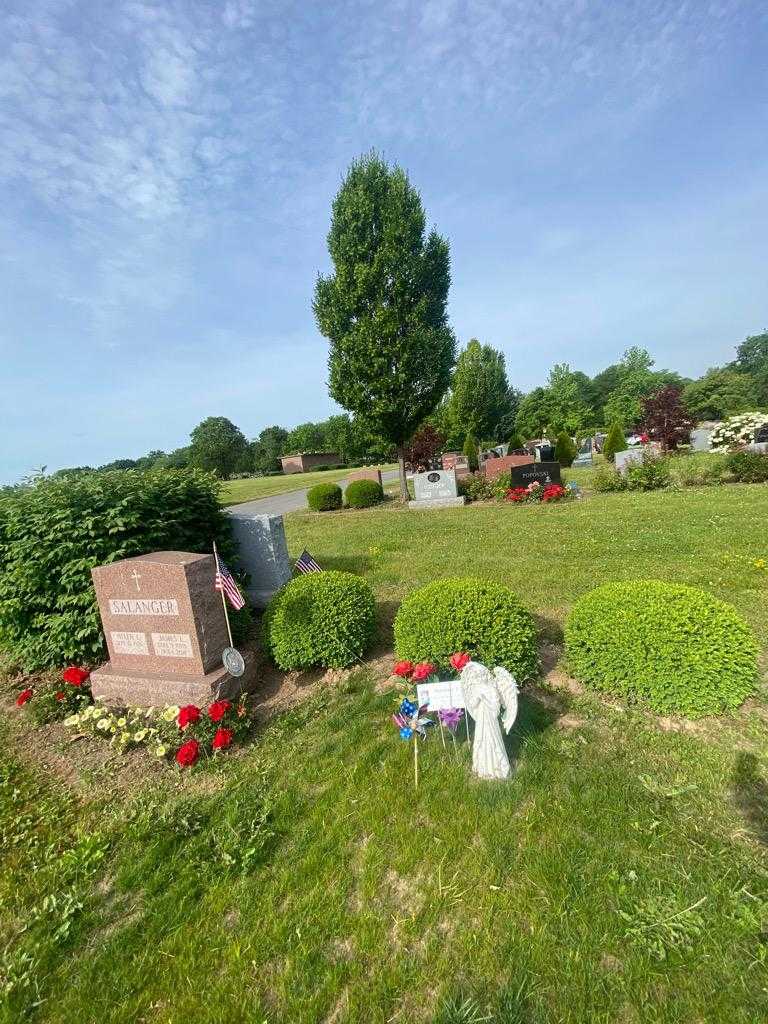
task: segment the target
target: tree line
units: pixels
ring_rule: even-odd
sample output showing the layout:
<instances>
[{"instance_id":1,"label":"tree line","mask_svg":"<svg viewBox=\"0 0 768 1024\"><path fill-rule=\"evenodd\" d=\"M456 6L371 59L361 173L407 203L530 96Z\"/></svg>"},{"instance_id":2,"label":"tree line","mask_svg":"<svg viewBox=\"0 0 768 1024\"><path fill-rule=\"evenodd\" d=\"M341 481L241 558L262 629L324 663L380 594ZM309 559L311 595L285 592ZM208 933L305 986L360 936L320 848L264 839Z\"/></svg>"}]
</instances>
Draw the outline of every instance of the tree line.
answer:
<instances>
[{"instance_id":1,"label":"tree line","mask_svg":"<svg viewBox=\"0 0 768 1024\"><path fill-rule=\"evenodd\" d=\"M561 362L551 369L547 383L524 395L509 381L503 353L473 338L459 354L446 312L451 278L449 244L434 230L427 232L421 197L401 168L390 165L373 152L352 163L333 202L328 248L334 271L317 279L313 307L318 328L329 341L329 394L346 412L317 423L308 422L290 429L270 425L251 441L226 417L209 417L195 427L186 446L169 453L154 451L137 460L119 459L98 469L198 466L221 475L279 472L281 455L314 451L336 451L341 464L381 462L398 456L402 496L407 497L406 463L414 459L413 437L423 427L441 438L446 448L476 452L477 446L508 442L517 448L522 441L565 434L575 438L596 429L630 430L639 424L649 398L664 391L666 403L677 400L692 420L715 419L768 406L768 331L749 337L736 348L736 359L693 380L667 369L658 369L646 348L629 347L619 360L592 377Z\"/></svg>"}]
</instances>

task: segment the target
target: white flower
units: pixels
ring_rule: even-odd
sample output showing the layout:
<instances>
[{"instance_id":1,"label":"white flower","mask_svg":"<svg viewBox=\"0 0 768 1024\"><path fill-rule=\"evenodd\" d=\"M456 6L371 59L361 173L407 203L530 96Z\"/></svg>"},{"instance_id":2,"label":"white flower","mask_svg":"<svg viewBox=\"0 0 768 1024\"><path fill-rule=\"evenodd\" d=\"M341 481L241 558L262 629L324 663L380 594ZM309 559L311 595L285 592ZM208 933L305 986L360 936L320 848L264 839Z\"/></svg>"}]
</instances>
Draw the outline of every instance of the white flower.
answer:
<instances>
[{"instance_id":1,"label":"white flower","mask_svg":"<svg viewBox=\"0 0 768 1024\"><path fill-rule=\"evenodd\" d=\"M148 730L144 729L140 729L134 734L133 738L135 742L140 743L146 738Z\"/></svg>"},{"instance_id":2,"label":"white flower","mask_svg":"<svg viewBox=\"0 0 768 1024\"><path fill-rule=\"evenodd\" d=\"M75 714L65 719L63 724L67 726L72 727L76 726L80 724L80 720L79 716Z\"/></svg>"},{"instance_id":3,"label":"white flower","mask_svg":"<svg viewBox=\"0 0 768 1024\"><path fill-rule=\"evenodd\" d=\"M166 756L167 752L167 748L162 745L158 745L155 750L155 754L158 758L162 758Z\"/></svg>"},{"instance_id":4,"label":"white flower","mask_svg":"<svg viewBox=\"0 0 768 1024\"><path fill-rule=\"evenodd\" d=\"M109 730L111 724L109 720L105 718L101 718L97 723L97 729L105 731Z\"/></svg>"},{"instance_id":5,"label":"white flower","mask_svg":"<svg viewBox=\"0 0 768 1024\"><path fill-rule=\"evenodd\" d=\"M127 724L127 719L124 717L122 717L117 720L117 726L121 728L124 728Z\"/></svg>"},{"instance_id":6,"label":"white flower","mask_svg":"<svg viewBox=\"0 0 768 1024\"><path fill-rule=\"evenodd\" d=\"M179 710L179 706L168 706L162 711L161 716L164 720L170 722L175 720L178 716Z\"/></svg>"}]
</instances>

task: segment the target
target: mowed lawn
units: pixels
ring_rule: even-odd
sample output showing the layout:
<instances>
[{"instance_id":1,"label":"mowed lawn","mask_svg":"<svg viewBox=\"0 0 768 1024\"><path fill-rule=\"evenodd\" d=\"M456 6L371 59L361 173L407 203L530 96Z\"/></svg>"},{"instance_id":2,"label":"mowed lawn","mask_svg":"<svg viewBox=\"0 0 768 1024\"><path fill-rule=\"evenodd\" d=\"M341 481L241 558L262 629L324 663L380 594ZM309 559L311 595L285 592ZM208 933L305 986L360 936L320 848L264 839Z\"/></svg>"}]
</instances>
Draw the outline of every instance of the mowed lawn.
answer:
<instances>
[{"instance_id":1,"label":"mowed lawn","mask_svg":"<svg viewBox=\"0 0 768 1024\"><path fill-rule=\"evenodd\" d=\"M568 690L529 685L508 745L516 770L509 783L478 783L469 775L469 750L462 738L456 753L433 734L421 748L421 785L413 788L412 751L388 720L394 705L376 661L319 688L294 710L273 719L251 745L225 761L185 775L151 766L140 757L80 761L62 730L45 734L51 759L71 765L62 777L41 770L24 716L6 715L0 738L0 920L6 943L0 964L0 985L10 989L5 1021L231 1024L465 1024L482 1021L510 1024L753 1024L768 1019L768 728L762 693L734 718L686 725ZM508 582L539 618L543 640L557 644L567 610L578 595L605 580L649 576L697 584L736 604L768 647L768 573L754 564L767 553L768 486L743 486L662 493L604 495L556 507L481 507L417 514L391 506L367 512L290 515L286 522L292 555L306 545L323 566L363 573L379 598L385 655L393 609L408 589L439 576L470 573Z\"/></svg>"},{"instance_id":2,"label":"mowed lawn","mask_svg":"<svg viewBox=\"0 0 768 1024\"><path fill-rule=\"evenodd\" d=\"M220 500L223 505L231 505L296 490L308 488L318 483L329 482L335 483L346 478L349 474L355 471L354 466L338 470L319 470L313 472L229 480L221 483ZM393 465L385 465L378 467L385 471L397 468Z\"/></svg>"}]
</instances>

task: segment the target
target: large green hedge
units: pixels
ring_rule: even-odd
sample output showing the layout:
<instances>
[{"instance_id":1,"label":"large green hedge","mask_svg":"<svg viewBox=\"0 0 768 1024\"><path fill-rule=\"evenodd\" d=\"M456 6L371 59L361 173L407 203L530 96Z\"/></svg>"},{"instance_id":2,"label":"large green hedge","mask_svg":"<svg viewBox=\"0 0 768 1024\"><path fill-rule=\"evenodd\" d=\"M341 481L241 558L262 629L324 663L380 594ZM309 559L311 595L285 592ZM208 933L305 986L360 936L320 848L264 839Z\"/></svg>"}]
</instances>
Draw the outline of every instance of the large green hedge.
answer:
<instances>
[{"instance_id":1,"label":"large green hedge","mask_svg":"<svg viewBox=\"0 0 768 1024\"><path fill-rule=\"evenodd\" d=\"M412 592L401 604L394 623L395 646L398 657L416 662L426 661L445 664L454 652L466 652L490 667L504 666L521 682L535 674L538 667L535 624L532 617L509 588L499 583L468 577L436 580Z\"/></svg>"},{"instance_id":2,"label":"large green hedge","mask_svg":"<svg viewBox=\"0 0 768 1024\"><path fill-rule=\"evenodd\" d=\"M752 631L733 607L696 588L659 581L641 580L606 584L578 599L567 621L565 632L567 666L574 676L597 689L648 704L654 710L661 713L680 713L693 718L737 708L753 690L756 684L758 646Z\"/></svg>"},{"instance_id":3,"label":"large green hedge","mask_svg":"<svg viewBox=\"0 0 768 1024\"><path fill-rule=\"evenodd\" d=\"M307 500L309 508L315 511L334 511L342 508L342 490L340 486L334 483L318 483L307 491Z\"/></svg>"},{"instance_id":4,"label":"large green hedge","mask_svg":"<svg viewBox=\"0 0 768 1024\"><path fill-rule=\"evenodd\" d=\"M214 476L192 471L161 470L149 472L117 471L57 480L50 479L0 495L0 648L19 666L29 671L69 663L94 663L106 655L90 568L152 551L173 550L209 553L215 538L227 555L231 553L231 538L227 518L218 505L218 484Z\"/></svg>"},{"instance_id":5,"label":"large green hedge","mask_svg":"<svg viewBox=\"0 0 768 1024\"><path fill-rule=\"evenodd\" d=\"M262 626L262 640L265 648L279 667L286 670L307 668L315 666L344 668L359 660L371 644L375 630L375 603L372 588L363 578L346 572L324 571L300 576L287 583L271 600L264 615Z\"/></svg>"}]
</instances>

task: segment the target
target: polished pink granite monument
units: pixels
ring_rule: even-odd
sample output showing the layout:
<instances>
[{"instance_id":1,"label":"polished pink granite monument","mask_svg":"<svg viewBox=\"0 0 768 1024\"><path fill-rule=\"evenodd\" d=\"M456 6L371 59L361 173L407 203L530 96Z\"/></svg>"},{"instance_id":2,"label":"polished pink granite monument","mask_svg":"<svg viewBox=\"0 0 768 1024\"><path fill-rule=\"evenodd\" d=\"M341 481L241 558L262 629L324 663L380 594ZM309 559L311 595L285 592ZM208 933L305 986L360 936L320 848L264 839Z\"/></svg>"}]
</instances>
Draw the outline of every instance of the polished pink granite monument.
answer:
<instances>
[{"instance_id":1,"label":"polished pink granite monument","mask_svg":"<svg viewBox=\"0 0 768 1024\"><path fill-rule=\"evenodd\" d=\"M215 561L214 556L172 551L152 553L93 568L92 573L110 661L90 674L94 697L105 704L148 706L203 704L214 699L238 696L253 669L251 658L243 678L233 678L221 664L222 652L229 644L221 593L215 589Z\"/></svg>"}]
</instances>

